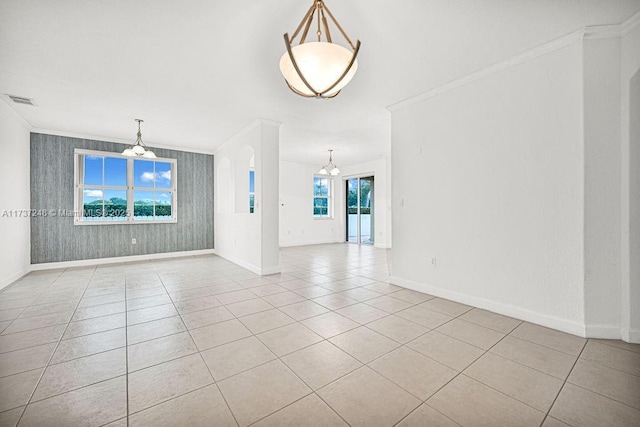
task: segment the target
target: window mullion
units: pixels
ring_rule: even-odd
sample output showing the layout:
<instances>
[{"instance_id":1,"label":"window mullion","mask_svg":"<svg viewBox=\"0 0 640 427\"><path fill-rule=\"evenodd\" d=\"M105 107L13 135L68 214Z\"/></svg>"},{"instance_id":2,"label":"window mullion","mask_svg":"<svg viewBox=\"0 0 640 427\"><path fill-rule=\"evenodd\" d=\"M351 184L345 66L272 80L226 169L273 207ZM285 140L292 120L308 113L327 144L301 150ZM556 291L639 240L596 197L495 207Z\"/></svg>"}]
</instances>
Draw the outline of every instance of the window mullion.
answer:
<instances>
[{"instance_id":1,"label":"window mullion","mask_svg":"<svg viewBox=\"0 0 640 427\"><path fill-rule=\"evenodd\" d=\"M127 210L129 215L127 220L129 223L133 223L134 211L134 201L133 178L133 159L127 159Z\"/></svg>"}]
</instances>

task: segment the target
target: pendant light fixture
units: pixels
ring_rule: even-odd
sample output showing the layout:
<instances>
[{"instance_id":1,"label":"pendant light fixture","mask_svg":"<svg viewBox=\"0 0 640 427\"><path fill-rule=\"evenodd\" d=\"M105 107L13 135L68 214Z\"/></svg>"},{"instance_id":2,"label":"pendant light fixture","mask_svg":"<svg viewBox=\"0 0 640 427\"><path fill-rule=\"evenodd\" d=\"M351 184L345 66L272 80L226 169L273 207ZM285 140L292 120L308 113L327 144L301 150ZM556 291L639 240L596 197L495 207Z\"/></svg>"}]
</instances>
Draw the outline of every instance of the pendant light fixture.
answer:
<instances>
[{"instance_id":1,"label":"pendant light fixture","mask_svg":"<svg viewBox=\"0 0 640 427\"><path fill-rule=\"evenodd\" d=\"M338 168L333 162L332 158L332 154L333 150L329 149L331 150L328 150L330 154L329 159L329 163L321 168L318 174L323 175L329 175L335 176L339 174L340 174L340 170Z\"/></svg>"},{"instance_id":2,"label":"pendant light fixture","mask_svg":"<svg viewBox=\"0 0 640 427\"><path fill-rule=\"evenodd\" d=\"M280 69L290 89L295 93L304 97L313 97L321 99L335 97L350 81L357 71L358 63L356 58L360 48L360 41L357 39L355 46L322 0L313 0L313 3L290 39L288 33L284 34L285 45L287 50L280 59ZM328 23L327 16L343 36L351 49L346 48L333 42ZM314 20L317 21L316 28L317 41L305 41ZM295 47L293 43L300 33L300 42Z\"/></svg>"},{"instance_id":3,"label":"pendant light fixture","mask_svg":"<svg viewBox=\"0 0 640 427\"><path fill-rule=\"evenodd\" d=\"M125 149L121 154L128 157L139 157L150 158L154 159L157 158L153 151L149 150L143 142L141 132L141 123L144 121L141 119L134 119L138 124L138 128L137 137L135 143L129 148Z\"/></svg>"}]
</instances>

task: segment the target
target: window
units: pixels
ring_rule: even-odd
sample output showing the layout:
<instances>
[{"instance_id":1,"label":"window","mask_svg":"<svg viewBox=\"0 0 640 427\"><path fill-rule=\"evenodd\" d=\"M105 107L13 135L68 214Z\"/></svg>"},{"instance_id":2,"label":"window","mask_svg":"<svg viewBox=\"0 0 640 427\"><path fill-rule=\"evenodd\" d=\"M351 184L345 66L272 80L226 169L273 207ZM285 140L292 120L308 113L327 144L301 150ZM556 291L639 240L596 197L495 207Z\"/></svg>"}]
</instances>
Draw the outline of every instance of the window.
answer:
<instances>
[{"instance_id":1,"label":"window","mask_svg":"<svg viewBox=\"0 0 640 427\"><path fill-rule=\"evenodd\" d=\"M332 179L325 177L314 177L313 204L313 212L314 218L332 218Z\"/></svg>"},{"instance_id":2,"label":"window","mask_svg":"<svg viewBox=\"0 0 640 427\"><path fill-rule=\"evenodd\" d=\"M249 213L254 213L255 203L255 175L254 170L250 169L249 172Z\"/></svg>"},{"instance_id":3,"label":"window","mask_svg":"<svg viewBox=\"0 0 640 427\"><path fill-rule=\"evenodd\" d=\"M158 159L150 160L124 157L118 154L76 149L75 154L75 224L96 224L156 222L176 222L176 184L175 179L176 159Z\"/></svg>"}]
</instances>

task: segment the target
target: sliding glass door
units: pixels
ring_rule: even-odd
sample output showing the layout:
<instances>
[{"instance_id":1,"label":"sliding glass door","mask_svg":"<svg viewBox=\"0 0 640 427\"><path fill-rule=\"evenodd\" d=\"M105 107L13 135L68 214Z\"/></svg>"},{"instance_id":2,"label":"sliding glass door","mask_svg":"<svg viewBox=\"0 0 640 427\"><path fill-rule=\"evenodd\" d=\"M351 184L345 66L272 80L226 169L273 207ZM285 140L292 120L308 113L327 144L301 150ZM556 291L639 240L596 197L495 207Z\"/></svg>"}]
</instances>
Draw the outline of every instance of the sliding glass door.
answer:
<instances>
[{"instance_id":1,"label":"sliding glass door","mask_svg":"<svg viewBox=\"0 0 640 427\"><path fill-rule=\"evenodd\" d=\"M374 244L374 176L368 177L346 179L346 241L350 243L362 244L366 244L370 245Z\"/></svg>"}]
</instances>

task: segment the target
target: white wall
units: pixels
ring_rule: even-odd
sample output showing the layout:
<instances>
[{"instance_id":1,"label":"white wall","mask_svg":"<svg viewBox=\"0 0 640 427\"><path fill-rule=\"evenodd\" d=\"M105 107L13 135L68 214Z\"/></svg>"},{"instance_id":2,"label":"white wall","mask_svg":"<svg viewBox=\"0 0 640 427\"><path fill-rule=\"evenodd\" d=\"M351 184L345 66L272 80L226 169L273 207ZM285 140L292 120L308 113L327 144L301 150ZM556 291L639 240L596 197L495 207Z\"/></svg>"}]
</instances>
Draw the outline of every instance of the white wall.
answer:
<instances>
[{"instance_id":1,"label":"white wall","mask_svg":"<svg viewBox=\"0 0 640 427\"><path fill-rule=\"evenodd\" d=\"M640 342L640 27L637 26L621 38L622 58L621 62L622 154L622 212L621 217L622 221L622 319L623 339L634 342Z\"/></svg>"},{"instance_id":2,"label":"white wall","mask_svg":"<svg viewBox=\"0 0 640 427\"><path fill-rule=\"evenodd\" d=\"M216 253L258 274L271 274L279 272L278 219L277 215L279 168L278 162L279 152L279 124L263 120L258 120L224 144L214 155L215 186L214 197L215 221L214 219ZM248 177L251 157L253 158L255 173L255 213L249 213L249 181Z\"/></svg>"},{"instance_id":3,"label":"white wall","mask_svg":"<svg viewBox=\"0 0 640 427\"><path fill-rule=\"evenodd\" d=\"M374 185L374 212L375 246L385 248L391 246L391 203L389 195L391 187L390 176L390 159L382 159L350 166L340 166L341 174L333 178L333 192L334 214L332 219L313 219L313 177L321 166L280 160L280 246L289 246L341 242L345 242L345 180L350 177L365 176L375 176Z\"/></svg>"},{"instance_id":4,"label":"white wall","mask_svg":"<svg viewBox=\"0 0 640 427\"><path fill-rule=\"evenodd\" d=\"M341 242L345 241L344 234L343 192L339 176L333 179L334 201L334 214L332 219L313 219L313 178L321 166L287 161L280 161L280 201L279 212L280 234L279 238L280 246L293 246L326 243Z\"/></svg>"},{"instance_id":5,"label":"white wall","mask_svg":"<svg viewBox=\"0 0 640 427\"><path fill-rule=\"evenodd\" d=\"M392 110L393 282L406 286L577 334L584 334L584 287L583 230L584 184L582 45L578 39L572 44L491 73L462 85Z\"/></svg>"},{"instance_id":6,"label":"white wall","mask_svg":"<svg viewBox=\"0 0 640 427\"><path fill-rule=\"evenodd\" d=\"M585 263L584 290L585 306L585 321L588 337L620 338L621 312L621 131L620 37L609 38L585 39L583 43L583 75L584 97L585 207L584 253Z\"/></svg>"},{"instance_id":7,"label":"white wall","mask_svg":"<svg viewBox=\"0 0 640 427\"><path fill-rule=\"evenodd\" d=\"M0 261L0 290L28 272L30 264L30 221L28 217L16 218L2 216L5 211L22 210L30 210L30 137L28 129L18 117L4 102L0 100L0 159L4 159L0 174L1 189L0 198Z\"/></svg>"}]
</instances>

